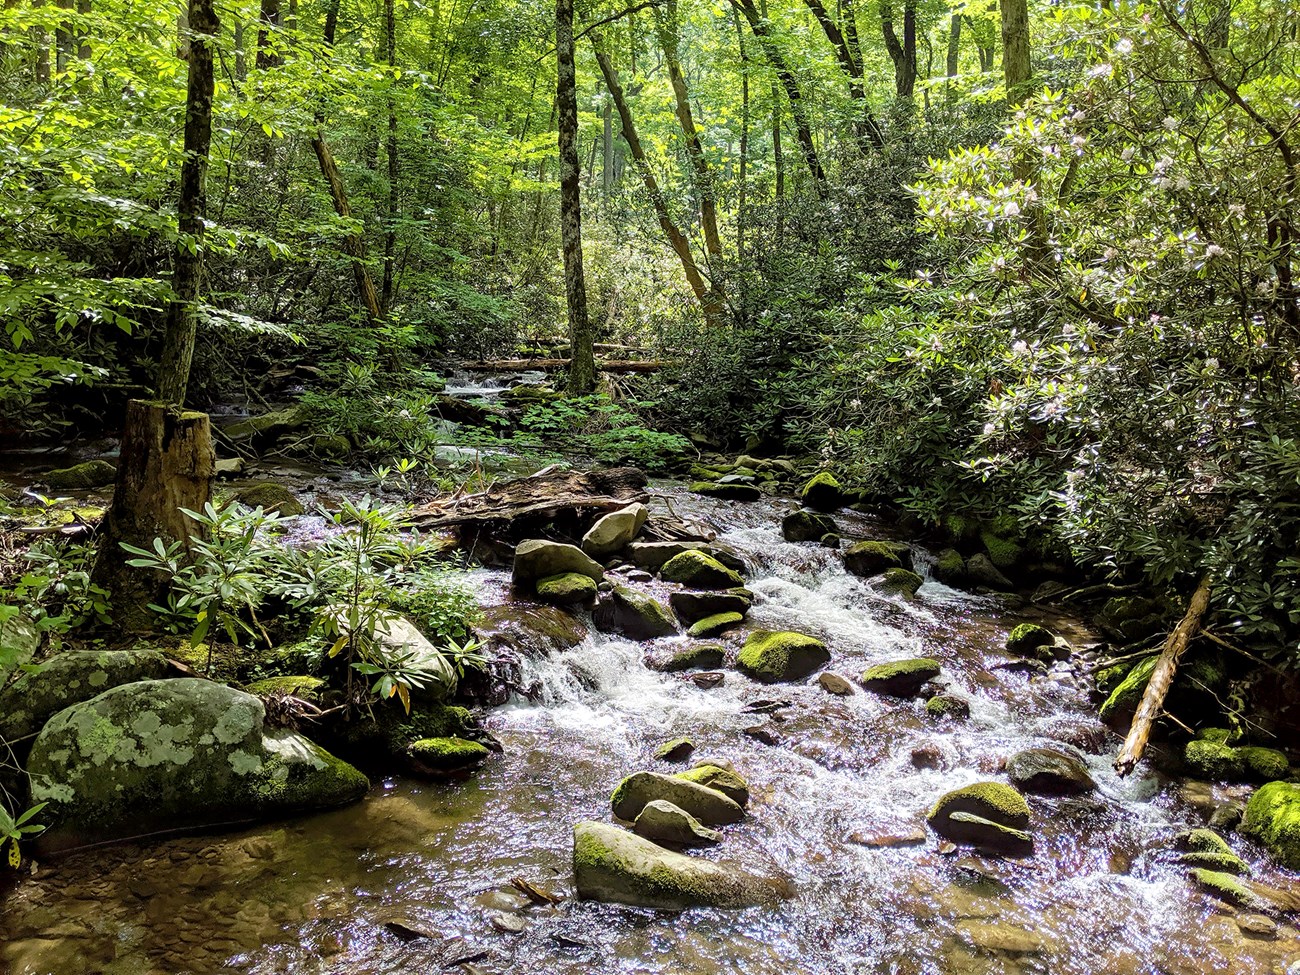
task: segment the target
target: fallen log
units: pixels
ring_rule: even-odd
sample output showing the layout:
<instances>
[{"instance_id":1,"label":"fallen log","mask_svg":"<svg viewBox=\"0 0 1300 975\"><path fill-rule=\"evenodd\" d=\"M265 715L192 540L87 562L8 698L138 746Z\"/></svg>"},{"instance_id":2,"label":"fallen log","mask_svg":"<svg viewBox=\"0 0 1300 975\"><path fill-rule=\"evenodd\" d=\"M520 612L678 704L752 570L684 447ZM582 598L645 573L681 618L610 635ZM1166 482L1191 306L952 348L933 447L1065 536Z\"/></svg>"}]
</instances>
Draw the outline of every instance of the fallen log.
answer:
<instances>
[{"instance_id":1,"label":"fallen log","mask_svg":"<svg viewBox=\"0 0 1300 975\"><path fill-rule=\"evenodd\" d=\"M525 519L536 520L553 518L563 513L574 513L582 517L622 508L634 502L647 500L647 478L643 472L634 468L618 468L594 471L558 471L548 468L528 477L499 483L480 493L435 500L415 509L409 518L413 526L424 529L483 524L501 525Z\"/></svg>"},{"instance_id":2,"label":"fallen log","mask_svg":"<svg viewBox=\"0 0 1300 975\"><path fill-rule=\"evenodd\" d=\"M1122 777L1131 773L1142 756L1148 741L1153 723L1160 714L1165 699L1177 670L1179 659L1200 627L1200 622L1208 607L1211 589L1209 579L1205 577L1200 582L1190 601L1185 615L1169 635L1147 685L1141 702L1134 715L1128 735L1114 762L1117 774Z\"/></svg>"},{"instance_id":3,"label":"fallen log","mask_svg":"<svg viewBox=\"0 0 1300 975\"><path fill-rule=\"evenodd\" d=\"M571 362L570 358L538 358L534 359L515 359L464 361L458 363L459 368L472 372L504 372L533 370L556 371L568 368ZM646 373L658 371L673 364L671 360L620 360L602 359L596 361L597 371L613 373Z\"/></svg>"}]
</instances>

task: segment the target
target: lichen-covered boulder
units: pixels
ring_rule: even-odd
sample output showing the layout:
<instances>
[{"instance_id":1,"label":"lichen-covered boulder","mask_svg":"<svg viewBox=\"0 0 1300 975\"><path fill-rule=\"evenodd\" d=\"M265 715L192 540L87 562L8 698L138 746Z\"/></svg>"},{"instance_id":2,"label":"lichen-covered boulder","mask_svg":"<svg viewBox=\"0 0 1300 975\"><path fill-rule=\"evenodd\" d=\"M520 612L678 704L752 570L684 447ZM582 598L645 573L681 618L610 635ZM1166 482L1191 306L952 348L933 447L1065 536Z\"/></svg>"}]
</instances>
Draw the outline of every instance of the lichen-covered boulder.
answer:
<instances>
[{"instance_id":1,"label":"lichen-covered boulder","mask_svg":"<svg viewBox=\"0 0 1300 975\"><path fill-rule=\"evenodd\" d=\"M207 680L187 678L124 684L59 712L44 725L28 760L34 802L49 802L43 817L52 824L39 840L43 849L52 850L168 830L193 830L345 804L359 799L370 787L365 775L297 733L265 727L265 710L259 698Z\"/></svg>"},{"instance_id":2,"label":"lichen-covered boulder","mask_svg":"<svg viewBox=\"0 0 1300 975\"><path fill-rule=\"evenodd\" d=\"M478 742L455 737L436 737L415 740L406 749L407 763L411 771L417 774L437 778L474 768L488 758L490 751L486 746Z\"/></svg>"},{"instance_id":3,"label":"lichen-covered boulder","mask_svg":"<svg viewBox=\"0 0 1300 975\"><path fill-rule=\"evenodd\" d=\"M657 909L680 910L697 906L736 908L771 903L791 895L788 881L757 876L704 860L667 850L649 840L613 826L593 821L575 824L573 864L578 898Z\"/></svg>"},{"instance_id":4,"label":"lichen-covered boulder","mask_svg":"<svg viewBox=\"0 0 1300 975\"><path fill-rule=\"evenodd\" d=\"M819 512L828 513L836 510L843 505L845 499L841 485L835 476L828 471L821 471L809 479L800 489L800 498L807 507Z\"/></svg>"},{"instance_id":5,"label":"lichen-covered boulder","mask_svg":"<svg viewBox=\"0 0 1300 975\"><path fill-rule=\"evenodd\" d=\"M941 669L939 662L931 658L913 658L873 666L862 672L861 682L866 689L873 692L898 697L911 697L916 695L926 683L939 676Z\"/></svg>"},{"instance_id":6,"label":"lichen-covered boulder","mask_svg":"<svg viewBox=\"0 0 1300 975\"><path fill-rule=\"evenodd\" d=\"M675 555L661 566L660 575L664 581L678 583L695 589L720 590L742 587L745 579L737 572L725 566L713 556L697 550L688 550Z\"/></svg>"},{"instance_id":7,"label":"lichen-covered boulder","mask_svg":"<svg viewBox=\"0 0 1300 975\"><path fill-rule=\"evenodd\" d=\"M540 579L571 572L585 575L598 582L604 578L604 569L577 546L541 539L533 539L520 542L515 549L512 571L512 584L518 588L526 588Z\"/></svg>"},{"instance_id":8,"label":"lichen-covered boulder","mask_svg":"<svg viewBox=\"0 0 1300 975\"><path fill-rule=\"evenodd\" d=\"M605 515L598 519L584 535L581 544L582 551L595 558L603 558L620 550L633 540L648 519L648 510L644 504L634 503L622 509Z\"/></svg>"},{"instance_id":9,"label":"lichen-covered boulder","mask_svg":"<svg viewBox=\"0 0 1300 975\"><path fill-rule=\"evenodd\" d=\"M669 604L679 618L688 623L693 623L705 618L721 613L738 613L744 616L751 608L753 595L748 589L736 588L736 589L717 591L682 591L670 593Z\"/></svg>"},{"instance_id":10,"label":"lichen-covered boulder","mask_svg":"<svg viewBox=\"0 0 1300 975\"><path fill-rule=\"evenodd\" d=\"M689 627L687 633L691 638L706 638L715 636L742 623L744 618L740 612L722 612L705 618L696 622Z\"/></svg>"},{"instance_id":11,"label":"lichen-covered boulder","mask_svg":"<svg viewBox=\"0 0 1300 975\"><path fill-rule=\"evenodd\" d=\"M747 781L733 770L705 761L686 771L676 773L674 777L698 784L722 793L743 808L749 804L750 792Z\"/></svg>"},{"instance_id":12,"label":"lichen-covered boulder","mask_svg":"<svg viewBox=\"0 0 1300 975\"><path fill-rule=\"evenodd\" d=\"M1006 650L1015 655L1050 660L1053 655L1051 649L1055 643L1055 636L1051 631L1040 625L1032 623L1023 623L1016 626L1009 635L1006 642Z\"/></svg>"},{"instance_id":13,"label":"lichen-covered boulder","mask_svg":"<svg viewBox=\"0 0 1300 975\"><path fill-rule=\"evenodd\" d=\"M737 666L746 676L763 683L800 681L830 662L830 654L825 644L813 637L796 632L759 630L750 635L737 658Z\"/></svg>"},{"instance_id":14,"label":"lichen-covered boulder","mask_svg":"<svg viewBox=\"0 0 1300 975\"><path fill-rule=\"evenodd\" d=\"M855 542L844 551L843 556L845 568L856 576L864 577L878 575L892 568L913 569L913 561L911 547L905 543L873 540Z\"/></svg>"},{"instance_id":15,"label":"lichen-covered boulder","mask_svg":"<svg viewBox=\"0 0 1300 975\"><path fill-rule=\"evenodd\" d=\"M232 499L250 509L260 508L265 512L287 517L303 515L305 509L294 493L281 484L269 481L251 483L240 488L232 495Z\"/></svg>"},{"instance_id":16,"label":"lichen-covered boulder","mask_svg":"<svg viewBox=\"0 0 1300 975\"><path fill-rule=\"evenodd\" d=\"M655 800L646 805L633 823L633 831L638 835L659 843L670 843L682 845L701 845L714 844L722 840L722 834L701 824L697 819L675 805L664 800Z\"/></svg>"},{"instance_id":17,"label":"lichen-covered boulder","mask_svg":"<svg viewBox=\"0 0 1300 975\"><path fill-rule=\"evenodd\" d=\"M782 524L782 537L789 542L801 542L820 541L826 534L836 534L838 529L834 520L826 515L807 510L799 510L784 517Z\"/></svg>"},{"instance_id":18,"label":"lichen-covered boulder","mask_svg":"<svg viewBox=\"0 0 1300 975\"><path fill-rule=\"evenodd\" d=\"M691 492L724 500L729 500L741 502L752 502L760 500L762 496L761 490L754 484L739 482L722 482L698 481L691 484L689 488Z\"/></svg>"},{"instance_id":19,"label":"lichen-covered boulder","mask_svg":"<svg viewBox=\"0 0 1300 975\"><path fill-rule=\"evenodd\" d=\"M622 780L612 794L611 803L614 814L622 820L634 821L646 804L655 800L666 800L683 809L706 825L730 824L741 821L745 815L741 806L720 791L696 782L654 772L642 771L633 774Z\"/></svg>"},{"instance_id":20,"label":"lichen-covered boulder","mask_svg":"<svg viewBox=\"0 0 1300 975\"><path fill-rule=\"evenodd\" d=\"M539 579L536 585L536 592L539 600L558 605L569 605L583 603L596 597L598 589L596 581L588 576L578 572L568 572Z\"/></svg>"},{"instance_id":21,"label":"lichen-covered boulder","mask_svg":"<svg viewBox=\"0 0 1300 975\"><path fill-rule=\"evenodd\" d=\"M621 634L633 640L644 640L673 635L678 632L675 618L668 608L653 598L623 586L616 586L601 599L593 613L593 622L600 631Z\"/></svg>"},{"instance_id":22,"label":"lichen-covered boulder","mask_svg":"<svg viewBox=\"0 0 1300 975\"><path fill-rule=\"evenodd\" d=\"M924 581L920 575L908 569L897 567L885 569L883 575L876 585L881 592L887 595L901 595L909 598L915 596Z\"/></svg>"},{"instance_id":23,"label":"lichen-covered boulder","mask_svg":"<svg viewBox=\"0 0 1300 975\"><path fill-rule=\"evenodd\" d=\"M85 489L105 486L113 483L116 476L116 466L109 461L98 459L77 464L67 468L53 470L44 476L45 483L53 489Z\"/></svg>"},{"instance_id":24,"label":"lichen-covered boulder","mask_svg":"<svg viewBox=\"0 0 1300 975\"><path fill-rule=\"evenodd\" d=\"M725 650L720 644L694 644L676 651L656 668L663 672L679 672L694 669L713 669L722 666L725 661Z\"/></svg>"},{"instance_id":25,"label":"lichen-covered boulder","mask_svg":"<svg viewBox=\"0 0 1300 975\"><path fill-rule=\"evenodd\" d=\"M1007 762L1007 775L1017 787L1026 792L1045 795L1077 795L1093 791L1097 787L1084 762L1077 757L1056 749L1044 748L1031 748L1016 753Z\"/></svg>"},{"instance_id":26,"label":"lichen-covered boulder","mask_svg":"<svg viewBox=\"0 0 1300 975\"><path fill-rule=\"evenodd\" d=\"M1243 834L1262 843L1276 862L1290 869L1300 869L1300 784L1277 781L1266 784L1254 792L1249 800L1239 830Z\"/></svg>"},{"instance_id":27,"label":"lichen-covered boulder","mask_svg":"<svg viewBox=\"0 0 1300 975\"><path fill-rule=\"evenodd\" d=\"M14 607L0 606L0 688L4 687L13 673L32 660L40 643L40 634L34 622ZM5 712L0 709L0 716Z\"/></svg>"},{"instance_id":28,"label":"lichen-covered boulder","mask_svg":"<svg viewBox=\"0 0 1300 975\"><path fill-rule=\"evenodd\" d=\"M934 830L954 842L978 846L996 852L1023 853L1032 851L1032 839L1027 832L1030 824L1030 812L1023 796L1012 787L999 782L981 782L945 793L927 813L927 821Z\"/></svg>"},{"instance_id":29,"label":"lichen-covered boulder","mask_svg":"<svg viewBox=\"0 0 1300 975\"><path fill-rule=\"evenodd\" d=\"M166 677L171 667L160 651L147 649L128 651L67 651L50 658L37 672L24 674L0 692L0 739L14 741L36 734L53 715L71 705L88 700L115 686Z\"/></svg>"}]
</instances>

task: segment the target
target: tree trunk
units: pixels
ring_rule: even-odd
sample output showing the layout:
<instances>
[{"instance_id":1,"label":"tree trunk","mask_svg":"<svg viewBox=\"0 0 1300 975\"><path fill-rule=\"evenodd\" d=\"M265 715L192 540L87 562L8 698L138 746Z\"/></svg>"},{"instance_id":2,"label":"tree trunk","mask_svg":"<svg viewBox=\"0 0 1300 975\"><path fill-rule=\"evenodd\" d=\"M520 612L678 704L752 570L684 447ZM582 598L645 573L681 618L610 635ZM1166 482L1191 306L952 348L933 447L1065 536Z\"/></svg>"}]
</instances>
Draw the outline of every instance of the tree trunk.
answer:
<instances>
[{"instance_id":1,"label":"tree trunk","mask_svg":"<svg viewBox=\"0 0 1300 975\"><path fill-rule=\"evenodd\" d=\"M48 83L50 79L50 54L48 33L40 26L32 28L34 44L36 49L35 79L38 84ZM33 7L38 9L45 6L47 0L33 0Z\"/></svg>"},{"instance_id":2,"label":"tree trunk","mask_svg":"<svg viewBox=\"0 0 1300 975\"><path fill-rule=\"evenodd\" d=\"M866 101L866 97L860 51L851 3L845 2L842 15L846 27L843 32L820 0L804 0L805 5L813 14L833 48L841 68L847 77L850 96L857 105L860 118L854 121L855 138L860 149L865 150L870 147L879 148L883 146L883 134Z\"/></svg>"},{"instance_id":3,"label":"tree trunk","mask_svg":"<svg viewBox=\"0 0 1300 975\"><path fill-rule=\"evenodd\" d=\"M113 501L101 527L99 551L92 575L94 583L108 591L115 625L128 633L149 628L152 617L147 605L161 600L167 580L159 574L125 565L128 555L121 547L121 542L152 550L154 538L185 542L188 551L191 537L198 535L197 526L180 511L181 507L200 512L209 501L216 467L208 414L182 411L173 404L132 400L128 404ZM192 0L192 6L210 6L210 0Z\"/></svg>"},{"instance_id":4,"label":"tree trunk","mask_svg":"<svg viewBox=\"0 0 1300 975\"><path fill-rule=\"evenodd\" d=\"M260 24L257 41L256 66L259 70L265 70L282 64L282 58L274 51L272 34L280 28L282 15L280 0L261 0L259 20Z\"/></svg>"},{"instance_id":5,"label":"tree trunk","mask_svg":"<svg viewBox=\"0 0 1300 975\"><path fill-rule=\"evenodd\" d=\"M57 73L62 74L68 69L68 63L73 51L73 31L71 22L66 20L60 20L55 32L55 69ZM73 0L56 0L56 6L62 9L73 10Z\"/></svg>"},{"instance_id":6,"label":"tree trunk","mask_svg":"<svg viewBox=\"0 0 1300 975\"><path fill-rule=\"evenodd\" d=\"M184 403L196 338L197 306L203 263L204 224L206 213L206 178L211 138L212 102L214 91L214 44L219 25L211 0L190 0L188 19L190 33L187 104L184 131L184 159L181 171L178 210L178 237L172 284L174 297L169 306L158 383L158 395L163 401L180 405Z\"/></svg>"},{"instance_id":7,"label":"tree trunk","mask_svg":"<svg viewBox=\"0 0 1300 975\"><path fill-rule=\"evenodd\" d=\"M1031 76L1030 53L1030 37L1027 6L1027 0L1000 0L1002 24L1003 66L1008 105L1020 106L1029 94L1028 82Z\"/></svg>"},{"instance_id":8,"label":"tree trunk","mask_svg":"<svg viewBox=\"0 0 1300 975\"><path fill-rule=\"evenodd\" d=\"M614 183L614 145L612 119L613 111L612 99L607 99L603 105L602 114L602 199L607 202L611 196Z\"/></svg>"},{"instance_id":9,"label":"tree trunk","mask_svg":"<svg viewBox=\"0 0 1300 975\"><path fill-rule=\"evenodd\" d=\"M1141 758L1150 735L1152 724L1161 713L1163 703L1174 678L1180 658L1192 637L1199 628L1200 622L1208 607L1211 589L1208 577L1202 579L1192 597L1185 615L1169 636L1149 680L1141 702L1135 714L1127 737L1114 762L1114 766L1119 776L1123 777L1131 773Z\"/></svg>"},{"instance_id":10,"label":"tree trunk","mask_svg":"<svg viewBox=\"0 0 1300 975\"><path fill-rule=\"evenodd\" d=\"M91 59L92 51L88 36L85 32L85 25L84 18L88 18L92 11L92 0L77 0L77 10L83 19L83 23L79 26L77 36L77 53L80 60L87 61Z\"/></svg>"},{"instance_id":11,"label":"tree trunk","mask_svg":"<svg viewBox=\"0 0 1300 975\"><path fill-rule=\"evenodd\" d=\"M387 159L387 206L383 261L383 271L379 309L380 317L386 318L390 312L394 293L395 250L398 215L398 179L399 171L396 106L392 88L397 82L391 77L389 83L386 155ZM395 15L395 0L385 0L385 32L387 64L395 71L396 20Z\"/></svg>"},{"instance_id":12,"label":"tree trunk","mask_svg":"<svg viewBox=\"0 0 1300 975\"><path fill-rule=\"evenodd\" d=\"M894 67L897 96L903 98L913 98L917 69L916 32L916 0L907 0L904 4L903 36L900 41L895 28L893 17L893 4L887 0L880 5L881 25L886 48Z\"/></svg>"},{"instance_id":13,"label":"tree trunk","mask_svg":"<svg viewBox=\"0 0 1300 975\"><path fill-rule=\"evenodd\" d=\"M750 121L749 76L749 62L744 42L744 36L739 14L733 10L733 18L737 37L741 66L742 96L742 110L738 173L738 208L736 236L738 257L743 265L745 258L745 238L746 222L748 149Z\"/></svg>"},{"instance_id":14,"label":"tree trunk","mask_svg":"<svg viewBox=\"0 0 1300 975\"><path fill-rule=\"evenodd\" d=\"M962 19L959 13L955 12L951 15L946 61L946 77L955 78L959 72L960 41L962 26Z\"/></svg>"},{"instance_id":15,"label":"tree trunk","mask_svg":"<svg viewBox=\"0 0 1300 975\"><path fill-rule=\"evenodd\" d=\"M705 280L694 258L689 241L672 219L664 196L650 166L637 132L633 118L617 73L598 36L593 32L591 38L598 64L619 114L623 137L632 155L663 231L680 262L689 285L700 303L706 319L712 324L721 324L724 319L724 310L716 300L716 292Z\"/></svg>"},{"instance_id":16,"label":"tree trunk","mask_svg":"<svg viewBox=\"0 0 1300 975\"><path fill-rule=\"evenodd\" d=\"M588 313L583 263L581 223L581 171L577 146L578 126L575 57L573 31L573 0L556 0L557 100L560 183L561 235L572 360L567 388L572 395L585 395L595 388L594 340Z\"/></svg>"}]
</instances>

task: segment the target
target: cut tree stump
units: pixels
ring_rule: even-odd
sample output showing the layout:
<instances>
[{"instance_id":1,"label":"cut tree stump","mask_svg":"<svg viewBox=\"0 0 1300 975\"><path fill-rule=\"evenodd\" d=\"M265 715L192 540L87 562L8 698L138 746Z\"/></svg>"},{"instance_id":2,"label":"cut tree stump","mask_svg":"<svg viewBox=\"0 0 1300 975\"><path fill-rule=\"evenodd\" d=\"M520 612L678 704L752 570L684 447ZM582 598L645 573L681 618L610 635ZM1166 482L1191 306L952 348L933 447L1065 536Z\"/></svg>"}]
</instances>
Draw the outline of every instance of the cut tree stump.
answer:
<instances>
[{"instance_id":1,"label":"cut tree stump","mask_svg":"<svg viewBox=\"0 0 1300 975\"><path fill-rule=\"evenodd\" d=\"M157 402L133 400L128 403L119 464L112 503L102 525L99 551L93 573L93 582L109 591L115 624L129 631L148 628L151 618L148 603L159 601L167 580L158 573L125 565L130 555L121 548L121 542L152 550L154 538L185 542L188 551L191 536L200 534L197 527L180 509L202 510L210 499L216 461L208 415Z\"/></svg>"},{"instance_id":2,"label":"cut tree stump","mask_svg":"<svg viewBox=\"0 0 1300 975\"><path fill-rule=\"evenodd\" d=\"M617 468L587 472L554 470L547 468L531 476L500 483L481 493L436 500L415 509L410 518L412 524L421 529L480 526L499 530L524 522L548 521L562 515L571 515L580 520L647 500L647 476L636 468Z\"/></svg>"}]
</instances>

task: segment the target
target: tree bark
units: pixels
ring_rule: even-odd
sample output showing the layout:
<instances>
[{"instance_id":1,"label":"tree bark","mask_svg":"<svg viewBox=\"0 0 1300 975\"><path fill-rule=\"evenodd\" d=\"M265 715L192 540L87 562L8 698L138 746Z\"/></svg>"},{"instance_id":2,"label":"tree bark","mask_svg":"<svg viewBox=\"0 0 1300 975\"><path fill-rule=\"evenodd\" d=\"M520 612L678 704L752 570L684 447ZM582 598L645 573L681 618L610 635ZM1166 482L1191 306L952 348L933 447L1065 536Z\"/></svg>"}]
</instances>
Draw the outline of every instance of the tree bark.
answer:
<instances>
[{"instance_id":1,"label":"tree bark","mask_svg":"<svg viewBox=\"0 0 1300 975\"><path fill-rule=\"evenodd\" d=\"M583 263L581 220L581 171L577 145L578 127L575 56L573 30L573 0L556 0L557 100L560 186L561 233L570 342L573 351L568 384L570 395L585 395L595 388L594 340L588 312Z\"/></svg>"},{"instance_id":2,"label":"tree bark","mask_svg":"<svg viewBox=\"0 0 1300 975\"><path fill-rule=\"evenodd\" d=\"M733 8L733 17L737 39L741 66L742 98L742 110L738 170L738 207L736 236L738 257L743 265L745 258L745 237L747 217L747 177L750 119L749 76L749 61L744 42L744 35L739 15Z\"/></svg>"},{"instance_id":3,"label":"tree bark","mask_svg":"<svg viewBox=\"0 0 1300 975\"><path fill-rule=\"evenodd\" d=\"M88 36L85 32L85 20L92 12L92 0L77 0L77 12L84 19L77 32L77 53L80 60L87 61L91 59L92 51Z\"/></svg>"},{"instance_id":4,"label":"tree bark","mask_svg":"<svg viewBox=\"0 0 1300 975\"><path fill-rule=\"evenodd\" d=\"M259 19L260 23L258 35L255 65L258 70L265 70L280 65L283 58L274 50L272 35L281 27L282 9L280 0L261 0Z\"/></svg>"},{"instance_id":5,"label":"tree bark","mask_svg":"<svg viewBox=\"0 0 1300 975\"><path fill-rule=\"evenodd\" d=\"M1200 627L1200 622L1208 608L1211 589L1208 577L1201 580L1190 601L1185 615L1169 636L1148 682L1141 702L1135 714L1127 737L1114 762L1118 776L1124 777L1131 773L1142 756L1150 735L1153 723L1160 715L1163 703L1176 673L1179 660L1190 640Z\"/></svg>"},{"instance_id":6,"label":"tree bark","mask_svg":"<svg viewBox=\"0 0 1300 975\"><path fill-rule=\"evenodd\" d=\"M60 20L55 32L55 69L57 73L62 74L67 70L69 60L72 54L74 45L72 25L69 20ZM73 0L55 0L57 7L69 11L73 9Z\"/></svg>"},{"instance_id":7,"label":"tree bark","mask_svg":"<svg viewBox=\"0 0 1300 975\"><path fill-rule=\"evenodd\" d=\"M878 148L883 147L883 133L867 105L860 50L857 45L857 37L853 9L850 3L845 2L842 13L846 31L842 31L820 0L804 0L805 4L815 17L833 48L842 70L847 77L850 96L858 105L860 117L854 123L857 145L864 150L871 146Z\"/></svg>"},{"instance_id":8,"label":"tree bark","mask_svg":"<svg viewBox=\"0 0 1300 975\"><path fill-rule=\"evenodd\" d=\"M196 338L197 307L203 263L204 224L206 213L206 178L211 140L212 102L214 91L214 47L219 25L212 0L190 0L188 18L190 32L188 86L184 134L184 160L181 171L178 211L178 236L172 283L174 298L169 304L158 383L158 395L163 401L178 404L184 404Z\"/></svg>"},{"instance_id":9,"label":"tree bark","mask_svg":"<svg viewBox=\"0 0 1300 975\"><path fill-rule=\"evenodd\" d=\"M44 28L39 26L32 29L34 43L36 50L35 79L38 84L48 83L50 79L50 60L49 37ZM47 0L33 0L33 7L38 9L45 6Z\"/></svg>"},{"instance_id":10,"label":"tree bark","mask_svg":"<svg viewBox=\"0 0 1300 975\"><path fill-rule=\"evenodd\" d=\"M916 0L907 0L904 4L903 35L900 41L894 25L893 3L886 0L880 3L881 26L886 48L895 69L896 94L902 98L913 98L917 71L916 30Z\"/></svg>"},{"instance_id":11,"label":"tree bark","mask_svg":"<svg viewBox=\"0 0 1300 975\"><path fill-rule=\"evenodd\" d=\"M187 552L198 527L180 511L181 507L200 512L209 501L216 467L208 414L182 411L173 404L132 400L128 404L113 501L100 530L100 546L91 578L108 592L115 625L130 633L149 628L152 618L148 605L161 599L168 581L159 574L125 565L128 555L121 547L121 542L152 550L154 538L186 543Z\"/></svg>"},{"instance_id":12,"label":"tree bark","mask_svg":"<svg viewBox=\"0 0 1300 975\"><path fill-rule=\"evenodd\" d=\"M396 83L395 78L390 78L389 82L386 154L387 158L387 199L386 228L384 240L383 270L379 308L380 317L386 318L391 310L394 292L395 251L398 214L398 183L399 169L396 106L392 88ZM385 0L385 32L387 65L395 72L396 19L395 14L395 0Z\"/></svg>"},{"instance_id":13,"label":"tree bark","mask_svg":"<svg viewBox=\"0 0 1300 975\"><path fill-rule=\"evenodd\" d=\"M962 19L960 13L955 12L951 15L946 59L946 77L955 78L959 72L960 43L962 27Z\"/></svg>"},{"instance_id":14,"label":"tree bark","mask_svg":"<svg viewBox=\"0 0 1300 975\"><path fill-rule=\"evenodd\" d=\"M1030 37L1027 6L1027 0L1000 0L1002 26L1003 66L1008 105L1019 106L1028 97L1029 91L1028 83L1031 77L1030 50Z\"/></svg>"}]
</instances>

